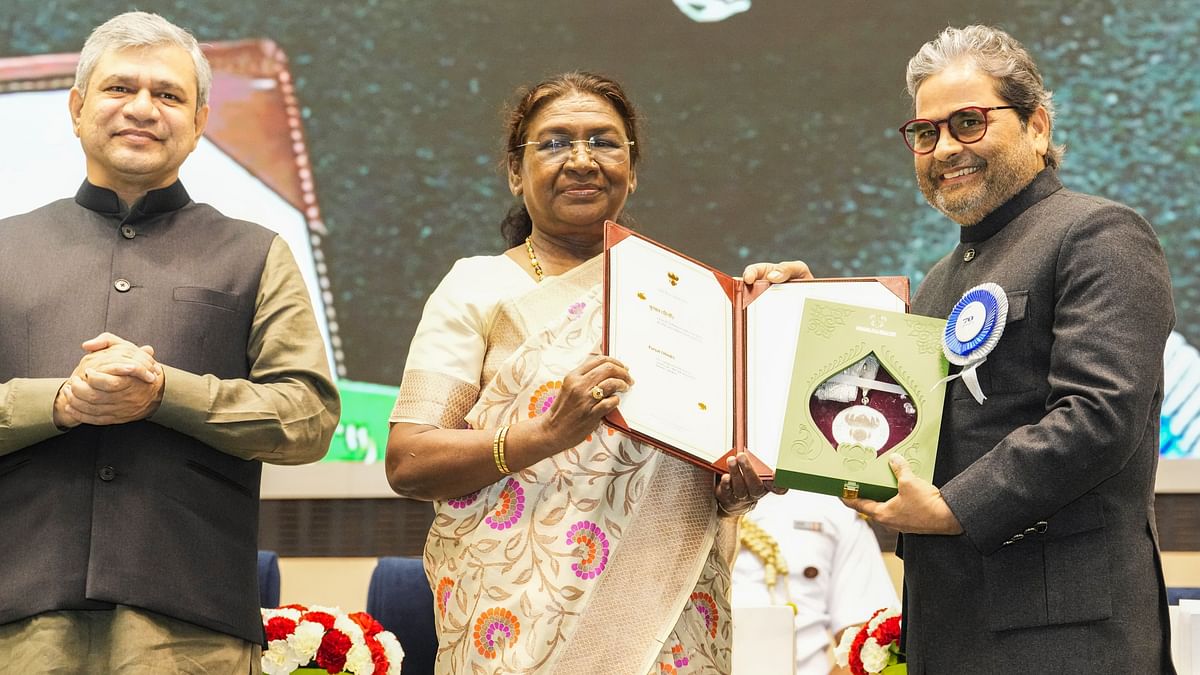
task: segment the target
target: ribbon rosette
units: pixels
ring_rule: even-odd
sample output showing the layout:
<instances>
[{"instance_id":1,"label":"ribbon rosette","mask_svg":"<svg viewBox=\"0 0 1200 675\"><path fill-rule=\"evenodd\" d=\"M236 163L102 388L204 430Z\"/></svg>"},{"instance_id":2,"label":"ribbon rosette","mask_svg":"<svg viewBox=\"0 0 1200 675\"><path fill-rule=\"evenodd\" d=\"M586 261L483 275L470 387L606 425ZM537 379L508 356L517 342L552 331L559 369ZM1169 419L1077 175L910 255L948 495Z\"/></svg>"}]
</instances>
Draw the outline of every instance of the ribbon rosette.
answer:
<instances>
[{"instance_id":1,"label":"ribbon rosette","mask_svg":"<svg viewBox=\"0 0 1200 675\"><path fill-rule=\"evenodd\" d=\"M948 318L943 340L943 352L949 362L962 367L961 371L942 380L946 383L960 376L974 398L981 405L986 398L981 389L976 371L979 366L983 364L1002 336L1007 317L1008 304L1006 293L998 284L988 282L969 289L956 304Z\"/></svg>"}]
</instances>

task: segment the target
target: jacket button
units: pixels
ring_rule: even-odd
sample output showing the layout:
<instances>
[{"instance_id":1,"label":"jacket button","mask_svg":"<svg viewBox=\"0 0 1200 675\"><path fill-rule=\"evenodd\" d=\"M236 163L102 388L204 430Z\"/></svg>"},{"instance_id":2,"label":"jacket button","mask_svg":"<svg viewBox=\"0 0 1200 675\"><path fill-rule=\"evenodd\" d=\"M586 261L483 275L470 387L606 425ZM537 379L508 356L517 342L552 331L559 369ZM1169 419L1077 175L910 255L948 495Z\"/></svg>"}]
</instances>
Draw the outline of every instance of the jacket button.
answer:
<instances>
[{"instance_id":1,"label":"jacket button","mask_svg":"<svg viewBox=\"0 0 1200 675\"><path fill-rule=\"evenodd\" d=\"M119 278L113 282L113 287L119 292L124 293L130 290L132 284L127 280L123 278Z\"/></svg>"},{"instance_id":2,"label":"jacket button","mask_svg":"<svg viewBox=\"0 0 1200 675\"><path fill-rule=\"evenodd\" d=\"M116 471L112 466L107 465L99 469L98 474L100 479L104 481L112 481L116 476Z\"/></svg>"},{"instance_id":3,"label":"jacket button","mask_svg":"<svg viewBox=\"0 0 1200 675\"><path fill-rule=\"evenodd\" d=\"M122 236L127 239L134 239L137 235L136 231L133 227L128 225L123 225L120 229Z\"/></svg>"}]
</instances>

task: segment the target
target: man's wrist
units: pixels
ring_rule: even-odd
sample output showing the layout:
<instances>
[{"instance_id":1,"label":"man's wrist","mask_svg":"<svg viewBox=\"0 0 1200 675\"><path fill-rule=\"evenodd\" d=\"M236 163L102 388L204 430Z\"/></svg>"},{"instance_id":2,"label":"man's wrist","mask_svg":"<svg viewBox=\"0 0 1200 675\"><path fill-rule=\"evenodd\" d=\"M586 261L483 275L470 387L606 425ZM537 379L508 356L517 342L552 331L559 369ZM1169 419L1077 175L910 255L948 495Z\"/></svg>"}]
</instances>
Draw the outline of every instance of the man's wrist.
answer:
<instances>
[{"instance_id":1,"label":"man's wrist","mask_svg":"<svg viewBox=\"0 0 1200 675\"><path fill-rule=\"evenodd\" d=\"M727 508L718 498L717 502L719 515L726 517L739 517L752 511L757 503L755 500L733 509Z\"/></svg>"},{"instance_id":2,"label":"man's wrist","mask_svg":"<svg viewBox=\"0 0 1200 675\"><path fill-rule=\"evenodd\" d=\"M155 394L148 411L144 418L147 419L155 414L161 406L165 393L165 369L160 366L156 366L156 380L153 384L155 390Z\"/></svg>"},{"instance_id":3,"label":"man's wrist","mask_svg":"<svg viewBox=\"0 0 1200 675\"><path fill-rule=\"evenodd\" d=\"M63 389L68 385L65 380L57 392L55 398L52 404L52 420L55 427L60 431L65 432L78 425L79 421L69 415L66 411L67 401Z\"/></svg>"}]
</instances>

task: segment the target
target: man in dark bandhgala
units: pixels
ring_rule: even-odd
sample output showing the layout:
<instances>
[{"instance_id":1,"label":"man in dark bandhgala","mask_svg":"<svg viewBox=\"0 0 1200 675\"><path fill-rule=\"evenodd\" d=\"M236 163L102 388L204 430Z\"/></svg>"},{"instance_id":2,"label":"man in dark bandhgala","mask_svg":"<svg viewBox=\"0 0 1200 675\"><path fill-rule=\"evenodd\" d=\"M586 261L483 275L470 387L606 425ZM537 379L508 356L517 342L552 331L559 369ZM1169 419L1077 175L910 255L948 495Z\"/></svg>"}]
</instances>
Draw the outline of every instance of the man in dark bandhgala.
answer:
<instances>
[{"instance_id":1,"label":"man in dark bandhgala","mask_svg":"<svg viewBox=\"0 0 1200 675\"><path fill-rule=\"evenodd\" d=\"M900 546L905 565L905 640L909 673L1172 673L1168 617L1153 508L1163 381L1163 348L1175 319L1169 277L1162 249L1148 222L1124 205L1065 189L1057 174L1063 150L1052 143L1053 105L1037 67L1023 46L1000 29L972 26L947 29L920 49L908 64L907 81L916 115L900 129L914 157L917 182L928 202L960 226L960 243L931 269L912 302L913 313L949 318L945 349L960 376L949 385L932 485L914 476L901 458L893 459L900 495L884 503L852 499L849 504L902 534Z\"/></svg>"},{"instance_id":2,"label":"man in dark bandhgala","mask_svg":"<svg viewBox=\"0 0 1200 675\"><path fill-rule=\"evenodd\" d=\"M284 241L266 228L229 218L190 199L178 177L179 167L198 144L207 120L211 71L193 36L156 15L130 11L97 27L84 45L68 107L86 158L86 179L75 196L0 222L0 475L0 653L11 672L112 673L175 672L257 673L263 633L258 604L256 563L261 462L296 464L315 461L326 452L341 409L304 280Z\"/></svg>"}]
</instances>

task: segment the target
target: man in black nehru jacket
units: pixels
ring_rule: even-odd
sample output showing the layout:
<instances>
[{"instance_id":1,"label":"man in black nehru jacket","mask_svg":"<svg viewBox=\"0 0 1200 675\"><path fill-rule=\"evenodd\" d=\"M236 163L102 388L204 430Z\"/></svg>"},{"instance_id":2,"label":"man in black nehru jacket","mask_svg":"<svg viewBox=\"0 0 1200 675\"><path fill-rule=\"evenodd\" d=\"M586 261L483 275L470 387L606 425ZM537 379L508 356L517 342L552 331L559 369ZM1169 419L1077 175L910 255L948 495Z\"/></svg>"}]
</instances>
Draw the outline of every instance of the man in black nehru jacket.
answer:
<instances>
[{"instance_id":1,"label":"man in black nehru jacket","mask_svg":"<svg viewBox=\"0 0 1200 675\"><path fill-rule=\"evenodd\" d=\"M302 275L282 238L265 228L225 217L211 207L193 202L178 179L179 166L198 144L207 120L211 71L193 36L158 16L130 11L97 27L84 45L69 102L71 120L86 157L87 179L73 197L0 222L0 503L0 648L4 668L28 673L258 672L262 630L258 607L256 563L260 463L297 464L319 460L328 448L341 408Z\"/></svg>"},{"instance_id":2,"label":"man in black nehru jacket","mask_svg":"<svg viewBox=\"0 0 1200 675\"><path fill-rule=\"evenodd\" d=\"M1063 150L1052 143L1053 104L1033 59L1015 39L994 27L949 28L921 48L908 64L907 80L916 115L900 129L913 156L918 185L930 204L959 225L960 244L930 270L912 302L913 313L950 318L944 349L960 376L949 384L932 484L915 477L900 458L894 458L900 495L884 503L851 499L849 504L901 533L900 551L905 563L904 635L910 675L952 673L1172 673L1167 609L1152 507L1163 387L1163 348L1175 319L1169 277L1162 249L1150 225L1127 206L1065 189L1057 173Z\"/></svg>"}]
</instances>

